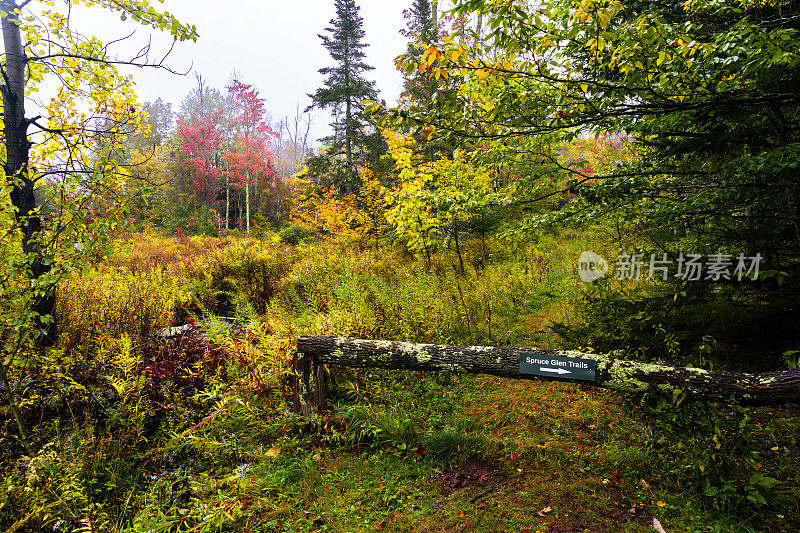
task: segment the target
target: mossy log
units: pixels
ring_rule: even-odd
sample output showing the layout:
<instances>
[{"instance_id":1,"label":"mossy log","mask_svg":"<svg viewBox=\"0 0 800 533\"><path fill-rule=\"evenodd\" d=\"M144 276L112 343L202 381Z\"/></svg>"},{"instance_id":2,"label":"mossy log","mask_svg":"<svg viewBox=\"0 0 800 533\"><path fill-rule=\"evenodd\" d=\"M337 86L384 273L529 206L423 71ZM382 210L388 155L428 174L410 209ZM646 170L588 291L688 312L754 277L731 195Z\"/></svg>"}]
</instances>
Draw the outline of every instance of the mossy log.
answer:
<instances>
[{"instance_id":1,"label":"mossy log","mask_svg":"<svg viewBox=\"0 0 800 533\"><path fill-rule=\"evenodd\" d=\"M295 363L296 378L295 399L295 411L307 414L324 407L325 376L323 364L333 364L351 367L436 371L494 375L507 378L566 381L573 381L554 373L552 377L521 373L521 356L545 360L559 358L594 361L595 371L592 379L580 381L588 385L629 393L657 392L671 394L677 390L684 392L687 401L701 401L748 406L758 406L800 403L800 370L751 374L711 371L694 368L672 367L610 358L606 356L579 352L532 348L504 348L480 346L450 346L377 340L364 340L330 336L304 335L299 338Z\"/></svg>"}]
</instances>

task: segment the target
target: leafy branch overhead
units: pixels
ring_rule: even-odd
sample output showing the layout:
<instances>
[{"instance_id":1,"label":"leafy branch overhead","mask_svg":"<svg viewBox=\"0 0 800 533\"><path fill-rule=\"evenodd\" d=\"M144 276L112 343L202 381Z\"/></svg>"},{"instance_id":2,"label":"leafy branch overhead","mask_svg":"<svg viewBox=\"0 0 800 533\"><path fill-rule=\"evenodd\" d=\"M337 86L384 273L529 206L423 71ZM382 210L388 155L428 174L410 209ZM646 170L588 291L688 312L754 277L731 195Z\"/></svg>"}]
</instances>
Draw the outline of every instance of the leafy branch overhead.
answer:
<instances>
[{"instance_id":1,"label":"leafy branch overhead","mask_svg":"<svg viewBox=\"0 0 800 533\"><path fill-rule=\"evenodd\" d=\"M460 79L457 90L437 90L431 102L407 101L392 109L373 102L366 109L386 120L387 124L432 142L448 142L471 149L486 162L502 166L529 161L534 175L533 187L557 173L565 176L559 190L574 196L565 210L537 217L533 221L588 220L608 213L635 214L651 228L669 228L680 233L687 223L692 228L694 245L771 250L778 265L786 266L798 252L798 207L799 192L797 179L800 57L796 19L782 3L685 2L653 5L589 0L578 3L557 1L540 4L473 0L457 2L453 13L462 17L477 11L488 16L484 35L471 41L453 34L417 53L400 56L396 66L405 73L424 72L437 80ZM630 156L589 175L568 167L548 147L589 135L609 135L625 142ZM539 197L528 185L517 199L522 203Z\"/></svg>"}]
</instances>

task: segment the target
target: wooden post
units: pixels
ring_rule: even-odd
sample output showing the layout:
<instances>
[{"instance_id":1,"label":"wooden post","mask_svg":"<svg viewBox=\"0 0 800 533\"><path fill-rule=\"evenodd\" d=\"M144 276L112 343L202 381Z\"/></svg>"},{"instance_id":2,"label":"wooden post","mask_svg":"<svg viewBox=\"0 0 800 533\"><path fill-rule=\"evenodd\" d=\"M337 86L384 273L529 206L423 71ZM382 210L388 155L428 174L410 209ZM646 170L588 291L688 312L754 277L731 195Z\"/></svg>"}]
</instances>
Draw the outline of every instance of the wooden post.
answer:
<instances>
[{"instance_id":1,"label":"wooden post","mask_svg":"<svg viewBox=\"0 0 800 533\"><path fill-rule=\"evenodd\" d=\"M448 346L390 341L353 339L341 337L304 335L298 339L298 354L295 364L296 377L295 410L306 414L323 406L325 393L323 364L335 364L349 367L441 371L488 374L507 378L570 381L579 381L588 385L629 393L655 392L671 394L676 390L686 394L686 401L702 401L749 406L800 404L800 370L751 374L711 371L694 368L674 367L614 359L602 355L533 348L505 348L474 346Z\"/></svg>"},{"instance_id":2,"label":"wooden post","mask_svg":"<svg viewBox=\"0 0 800 533\"><path fill-rule=\"evenodd\" d=\"M327 386L324 366L320 361L320 357L316 355L308 355L298 351L291 366L294 372L293 383L293 411L308 416L324 409Z\"/></svg>"}]
</instances>

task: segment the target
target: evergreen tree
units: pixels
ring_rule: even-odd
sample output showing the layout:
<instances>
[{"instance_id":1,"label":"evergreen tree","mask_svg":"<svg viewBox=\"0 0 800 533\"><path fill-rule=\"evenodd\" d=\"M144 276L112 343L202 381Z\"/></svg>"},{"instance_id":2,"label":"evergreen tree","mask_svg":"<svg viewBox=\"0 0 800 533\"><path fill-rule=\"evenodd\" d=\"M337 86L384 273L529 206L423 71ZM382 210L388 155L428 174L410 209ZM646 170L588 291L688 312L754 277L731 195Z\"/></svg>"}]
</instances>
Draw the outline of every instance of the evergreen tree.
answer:
<instances>
[{"instance_id":1,"label":"evergreen tree","mask_svg":"<svg viewBox=\"0 0 800 533\"><path fill-rule=\"evenodd\" d=\"M437 39L436 30L437 26L433 16L431 0L413 0L411 8L404 10L404 16L407 21L407 30L401 30L401 34L410 40L409 46L409 50L413 50L414 42L421 41L428 43L432 43Z\"/></svg>"},{"instance_id":2,"label":"evergreen tree","mask_svg":"<svg viewBox=\"0 0 800 533\"><path fill-rule=\"evenodd\" d=\"M407 51L407 57L420 57L429 45L435 43L438 39L438 26L432 10L431 0L413 0L411 7L403 12L407 22L407 29L401 30L401 34L409 40ZM440 84L427 72L422 73L415 71L405 75L404 87L410 98L418 102L429 102Z\"/></svg>"},{"instance_id":3,"label":"evergreen tree","mask_svg":"<svg viewBox=\"0 0 800 533\"><path fill-rule=\"evenodd\" d=\"M360 183L357 167L368 148L365 141L370 134L371 125L361 106L362 100L378 98L374 82L365 79L363 73L374 69L364 62L365 54L363 50L368 46L362 42L365 35L362 25L363 21L354 0L335 0L336 17L330 21L331 26L325 29L328 35L319 35L334 62L334 66L322 68L318 71L327 76L323 86L310 96L312 100L311 108L330 108L333 113L333 136L326 139L329 145L326 155L328 169L335 175L333 180L341 194L358 190ZM344 168L341 168L341 155L344 155Z\"/></svg>"}]
</instances>

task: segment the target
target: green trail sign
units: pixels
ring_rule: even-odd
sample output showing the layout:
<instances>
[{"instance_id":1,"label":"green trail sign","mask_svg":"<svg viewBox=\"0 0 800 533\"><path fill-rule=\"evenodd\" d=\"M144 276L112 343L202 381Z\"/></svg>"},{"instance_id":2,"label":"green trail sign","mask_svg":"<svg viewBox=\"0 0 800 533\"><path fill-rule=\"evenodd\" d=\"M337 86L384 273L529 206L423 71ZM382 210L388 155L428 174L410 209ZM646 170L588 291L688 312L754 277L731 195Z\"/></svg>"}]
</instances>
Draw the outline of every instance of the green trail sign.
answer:
<instances>
[{"instance_id":1,"label":"green trail sign","mask_svg":"<svg viewBox=\"0 0 800 533\"><path fill-rule=\"evenodd\" d=\"M535 375L543 377L587 381L596 381L596 361L591 359L550 355L543 353L522 353L520 357L519 372L523 374Z\"/></svg>"}]
</instances>

